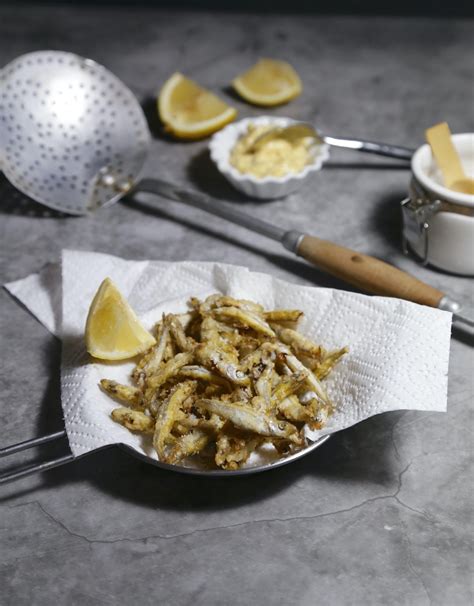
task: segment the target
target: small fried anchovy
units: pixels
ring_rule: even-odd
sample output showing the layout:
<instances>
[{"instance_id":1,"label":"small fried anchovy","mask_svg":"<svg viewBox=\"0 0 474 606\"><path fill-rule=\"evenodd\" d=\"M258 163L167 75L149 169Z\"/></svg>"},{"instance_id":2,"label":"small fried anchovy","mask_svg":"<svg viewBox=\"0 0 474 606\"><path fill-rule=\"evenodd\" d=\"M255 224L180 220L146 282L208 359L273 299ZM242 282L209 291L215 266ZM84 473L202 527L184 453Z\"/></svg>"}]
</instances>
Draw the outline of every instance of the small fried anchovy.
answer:
<instances>
[{"instance_id":1,"label":"small fried anchovy","mask_svg":"<svg viewBox=\"0 0 474 606\"><path fill-rule=\"evenodd\" d=\"M196 405L216 414L232 422L236 427L259 434L264 436L286 438L295 443L300 443L301 439L295 426L285 421L281 421L270 415L258 412L249 406L244 402L230 403L212 399L201 399L196 402Z\"/></svg>"},{"instance_id":2,"label":"small fried anchovy","mask_svg":"<svg viewBox=\"0 0 474 606\"><path fill-rule=\"evenodd\" d=\"M212 372L203 366L195 365L186 365L181 368L178 373L179 376L188 378L201 380L218 385L229 388L229 382L220 375Z\"/></svg>"},{"instance_id":3,"label":"small fried anchovy","mask_svg":"<svg viewBox=\"0 0 474 606\"><path fill-rule=\"evenodd\" d=\"M191 351L195 345L194 340L186 335L182 325L177 316L172 314L168 314L164 320L165 325L169 328L170 333L178 347L182 351Z\"/></svg>"},{"instance_id":4,"label":"small fried anchovy","mask_svg":"<svg viewBox=\"0 0 474 606\"><path fill-rule=\"evenodd\" d=\"M194 381L187 381L177 385L173 388L170 395L161 407L156 422L153 443L160 460L167 462L166 446L171 435L174 423L179 419L181 408L186 399L196 390L196 384Z\"/></svg>"},{"instance_id":5,"label":"small fried anchovy","mask_svg":"<svg viewBox=\"0 0 474 606\"><path fill-rule=\"evenodd\" d=\"M159 369L164 357L165 351L169 343L169 327L162 324L159 331L158 342L146 357L143 364L139 363L131 376L141 388L145 385L147 377L156 373Z\"/></svg>"},{"instance_id":6,"label":"small fried anchovy","mask_svg":"<svg viewBox=\"0 0 474 606\"><path fill-rule=\"evenodd\" d=\"M142 412L125 408L117 408L112 411L111 415L112 419L132 431L138 431L148 433L154 433L155 422L153 419Z\"/></svg>"},{"instance_id":7,"label":"small fried anchovy","mask_svg":"<svg viewBox=\"0 0 474 606\"><path fill-rule=\"evenodd\" d=\"M179 321L182 327L185 331L189 328L190 324L198 317L198 315L195 311L191 311L189 312L177 314L173 314L175 318Z\"/></svg>"},{"instance_id":8,"label":"small fried anchovy","mask_svg":"<svg viewBox=\"0 0 474 606\"><path fill-rule=\"evenodd\" d=\"M289 421L300 422L307 422L314 420L309 409L301 404L297 396L293 394L284 399L278 403L278 412Z\"/></svg>"},{"instance_id":9,"label":"small fried anchovy","mask_svg":"<svg viewBox=\"0 0 474 606\"><path fill-rule=\"evenodd\" d=\"M241 366L244 371L249 371L252 367L257 365L263 363L266 358L270 356L270 359L275 356L275 353L280 351L282 346L275 343L268 342L264 342L261 346L256 349L243 357L241 361Z\"/></svg>"},{"instance_id":10,"label":"small fried anchovy","mask_svg":"<svg viewBox=\"0 0 474 606\"><path fill-rule=\"evenodd\" d=\"M217 294L209 295L202 304L197 299L191 302L194 307L196 301L200 309L201 313L208 313L211 309L219 307L236 307L259 314L263 313L264 309L261 305L251 301L242 299L235 299L228 296Z\"/></svg>"},{"instance_id":11,"label":"small fried anchovy","mask_svg":"<svg viewBox=\"0 0 474 606\"><path fill-rule=\"evenodd\" d=\"M306 373L306 383L310 389L314 391L321 402L331 407L331 403L324 389L319 381L310 369L306 368L302 362L301 362L287 350L286 351L282 350L285 354L287 366L294 372Z\"/></svg>"},{"instance_id":12,"label":"small fried anchovy","mask_svg":"<svg viewBox=\"0 0 474 606\"><path fill-rule=\"evenodd\" d=\"M210 434L204 430L197 427L180 437L171 448L169 454L167 454L167 462L173 464L179 463L183 459L197 454L207 446L211 438Z\"/></svg>"},{"instance_id":13,"label":"small fried anchovy","mask_svg":"<svg viewBox=\"0 0 474 606\"><path fill-rule=\"evenodd\" d=\"M212 314L216 319L236 323L246 328L251 328L257 332L262 333L270 337L274 337L275 333L267 322L257 315L252 312L235 307L220 307L212 310Z\"/></svg>"},{"instance_id":14,"label":"small fried anchovy","mask_svg":"<svg viewBox=\"0 0 474 606\"><path fill-rule=\"evenodd\" d=\"M326 353L321 363L317 364L314 368L313 371L317 378L321 380L325 378L342 357L344 355L349 351L347 347Z\"/></svg>"},{"instance_id":15,"label":"small fried anchovy","mask_svg":"<svg viewBox=\"0 0 474 606\"><path fill-rule=\"evenodd\" d=\"M255 384L255 389L258 395L262 397L266 404L266 407L269 408L271 403L272 384L273 380L274 370L274 364L272 360L267 360L266 365L264 369L257 380Z\"/></svg>"},{"instance_id":16,"label":"small fried anchovy","mask_svg":"<svg viewBox=\"0 0 474 606\"><path fill-rule=\"evenodd\" d=\"M248 385L250 380L240 368L239 366L237 354L231 350L235 349L227 344L224 350L224 346L216 347L214 342L207 342L199 345L195 351L198 361L205 366L209 366L218 371L221 375L237 385Z\"/></svg>"},{"instance_id":17,"label":"small fried anchovy","mask_svg":"<svg viewBox=\"0 0 474 606\"><path fill-rule=\"evenodd\" d=\"M258 437L239 437L221 433L216 441L216 450L215 461L218 466L228 470L236 470L244 464L252 453L262 442L262 438Z\"/></svg>"},{"instance_id":18,"label":"small fried anchovy","mask_svg":"<svg viewBox=\"0 0 474 606\"><path fill-rule=\"evenodd\" d=\"M267 322L272 323L297 323L302 316L304 315L302 311L298 310L286 310L276 310L264 312L264 317Z\"/></svg>"},{"instance_id":19,"label":"small fried anchovy","mask_svg":"<svg viewBox=\"0 0 474 606\"><path fill-rule=\"evenodd\" d=\"M273 391L271 398L271 402L275 407L280 402L297 391L306 380L307 376L307 372L299 372L286 376L284 376Z\"/></svg>"},{"instance_id":20,"label":"small fried anchovy","mask_svg":"<svg viewBox=\"0 0 474 606\"><path fill-rule=\"evenodd\" d=\"M315 429L319 429L323 428L326 424L329 417L332 412L332 407L325 405L320 405L317 410L314 418L308 424L309 428L314 430Z\"/></svg>"},{"instance_id":21,"label":"small fried anchovy","mask_svg":"<svg viewBox=\"0 0 474 606\"><path fill-rule=\"evenodd\" d=\"M138 388L121 384L115 381L106 379L102 379L99 384L105 392L113 398L129 406L134 409L143 409L143 392Z\"/></svg>"},{"instance_id":22,"label":"small fried anchovy","mask_svg":"<svg viewBox=\"0 0 474 606\"><path fill-rule=\"evenodd\" d=\"M176 374L182 367L188 365L192 360L193 356L192 352L184 352L178 354L167 362L153 375L148 378L146 394L147 396L149 391L153 392L170 378Z\"/></svg>"},{"instance_id":23,"label":"small fried anchovy","mask_svg":"<svg viewBox=\"0 0 474 606\"><path fill-rule=\"evenodd\" d=\"M283 328L276 326L274 328L277 335L280 340L294 349L297 353L316 358L321 359L324 352L323 348L301 334L294 330L289 328Z\"/></svg>"},{"instance_id":24,"label":"small fried anchovy","mask_svg":"<svg viewBox=\"0 0 474 606\"><path fill-rule=\"evenodd\" d=\"M218 433L222 428L226 421L222 419L222 418L215 414L211 414L210 419L198 417L194 415L190 414L191 415L179 414L179 422L182 426L187 428L187 430L195 428L199 428L209 433L214 434Z\"/></svg>"}]
</instances>

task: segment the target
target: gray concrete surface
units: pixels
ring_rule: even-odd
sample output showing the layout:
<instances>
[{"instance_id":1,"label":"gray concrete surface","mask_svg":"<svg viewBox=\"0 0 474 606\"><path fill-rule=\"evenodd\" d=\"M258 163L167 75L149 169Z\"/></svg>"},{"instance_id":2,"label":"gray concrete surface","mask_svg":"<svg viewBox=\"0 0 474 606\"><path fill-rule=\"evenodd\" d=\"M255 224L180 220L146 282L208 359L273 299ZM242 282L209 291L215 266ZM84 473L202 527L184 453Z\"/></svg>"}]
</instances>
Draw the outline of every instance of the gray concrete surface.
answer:
<instances>
[{"instance_id":1,"label":"gray concrete surface","mask_svg":"<svg viewBox=\"0 0 474 606\"><path fill-rule=\"evenodd\" d=\"M473 366L472 341L459 335L452 340L448 414L399 412L381 415L335 436L310 457L269 474L232 480L208 481L165 472L145 465L116 449L96 453L66 467L1 488L0 600L5 606L118 604L123 605L411 605L464 606L472 603L472 422ZM439 20L363 19L157 12L134 9L30 8L13 5L0 8L0 65L29 50L52 48L74 51L101 61L125 81L147 103L155 136L146 174L167 177L243 206L247 211L285 225L307 230L387 260L456 295L473 300L472 280L423 268L401 254L399 202L406 192L408 171L394 162L334 151L331 162L315 180L291 198L261 205L245 201L213 171L203 142L185 144L168 141L158 132L151 97L167 76L177 68L223 94L245 117L262 113L234 98L225 88L230 79L260 56L277 56L290 60L301 74L306 89L299 99L271 113L315 120L326 131L415 146L422 141L424 127L446 118L454 131L473 131L472 96L472 23ZM142 196L140 203L126 202L87 218L65 218L20 199L3 179L0 183L1 282L20 278L57 259L62 247L109 252L129 258L225 260L300 283L341 286L261 237L171 203ZM60 344L2 290L0 325L2 350L0 443L4 445L61 428L58 382ZM24 462L55 456L67 447L53 445L17 458ZM2 471L13 468L13 463L3 462Z\"/></svg>"}]
</instances>

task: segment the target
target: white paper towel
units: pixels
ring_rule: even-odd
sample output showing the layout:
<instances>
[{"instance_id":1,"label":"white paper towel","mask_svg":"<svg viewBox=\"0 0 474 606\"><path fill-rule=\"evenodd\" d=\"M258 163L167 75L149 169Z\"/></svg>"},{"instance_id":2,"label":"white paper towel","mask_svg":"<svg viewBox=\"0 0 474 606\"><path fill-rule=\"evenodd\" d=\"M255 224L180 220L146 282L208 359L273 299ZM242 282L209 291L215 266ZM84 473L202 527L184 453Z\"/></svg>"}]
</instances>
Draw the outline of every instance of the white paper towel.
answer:
<instances>
[{"instance_id":1,"label":"white paper towel","mask_svg":"<svg viewBox=\"0 0 474 606\"><path fill-rule=\"evenodd\" d=\"M299 286L236 266L219 263L191 262L130 261L104 254L78 251L63 251L62 264L48 266L40 273L6 285L7 289L29 309L49 330L63 340L61 380L64 417L71 450L77 456L106 445L124 442L141 453L156 457L149 439L133 434L110 419L110 412L117 405L98 388L98 381L104 377L127 383L133 363L108 363L93 361L84 350L84 327L90 303L103 278L110 277L126 297L146 327L151 328L164 312L182 312L187 309L186 302L192 296L203 298L215 292L256 301L268 308L299 308L305 315L299 326L301 331L328 349L347 346L350 350L325 383L336 409L324 430L310 433L313 439L346 428L375 414L398 409L445 411L447 400L447 379L451 325L451 313L395 299L368 296L330 289Z\"/></svg>"}]
</instances>

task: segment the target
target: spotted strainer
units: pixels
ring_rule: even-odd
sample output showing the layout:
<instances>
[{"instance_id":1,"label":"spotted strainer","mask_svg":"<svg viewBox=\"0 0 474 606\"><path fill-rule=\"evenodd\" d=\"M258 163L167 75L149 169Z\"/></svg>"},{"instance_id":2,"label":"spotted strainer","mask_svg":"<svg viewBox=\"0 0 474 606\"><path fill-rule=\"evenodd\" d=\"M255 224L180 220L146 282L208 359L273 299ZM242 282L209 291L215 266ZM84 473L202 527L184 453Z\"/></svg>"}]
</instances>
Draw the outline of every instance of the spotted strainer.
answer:
<instances>
[{"instance_id":1,"label":"spotted strainer","mask_svg":"<svg viewBox=\"0 0 474 606\"><path fill-rule=\"evenodd\" d=\"M144 114L133 93L109 71L95 62L67 52L51 51L39 51L16 58L0 72L0 167L11 183L28 196L56 210L79 215L117 199L130 188L141 169L146 158L150 142L150 134Z\"/></svg>"}]
</instances>

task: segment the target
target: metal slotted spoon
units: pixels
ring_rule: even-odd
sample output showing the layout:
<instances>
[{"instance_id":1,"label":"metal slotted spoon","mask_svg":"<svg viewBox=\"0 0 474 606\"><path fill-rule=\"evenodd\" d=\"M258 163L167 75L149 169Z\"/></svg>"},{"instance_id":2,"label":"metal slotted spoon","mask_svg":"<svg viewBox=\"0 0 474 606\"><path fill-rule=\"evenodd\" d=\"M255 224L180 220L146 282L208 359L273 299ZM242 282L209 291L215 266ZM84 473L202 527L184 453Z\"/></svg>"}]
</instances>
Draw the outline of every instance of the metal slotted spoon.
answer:
<instances>
[{"instance_id":1,"label":"metal slotted spoon","mask_svg":"<svg viewBox=\"0 0 474 606\"><path fill-rule=\"evenodd\" d=\"M109 71L95 62L70 53L54 51L39 51L16 58L0 72L0 167L12 184L28 196L55 210L78 215L115 201L130 189L147 156L150 143L150 134L144 114L133 93Z\"/></svg>"},{"instance_id":2,"label":"metal slotted spoon","mask_svg":"<svg viewBox=\"0 0 474 606\"><path fill-rule=\"evenodd\" d=\"M79 216L116 201L128 193L145 191L195 207L278 241L286 248L309 261L321 269L366 291L380 295L394 296L454 312L456 319L474 327L473 320L460 313L462 306L444 293L377 259L300 232L281 228L241 212L228 204L156 179L137 180L149 150L151 139L145 116L135 96L122 82L102 66L91 60L67 52L41 51L22 56L9 63L0 73L0 167L12 184L29 197L53 209ZM205 471L162 464L131 449L126 450L152 464L185 472L209 475L230 475L252 473L273 468L300 458L317 447L329 437L325 436L294 455L268 464L236 471ZM0 483L9 481L70 462L75 457L71 454L1 476ZM66 436L66 432L62 431L0 449L0 458Z\"/></svg>"}]
</instances>

